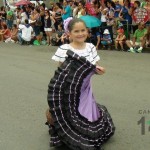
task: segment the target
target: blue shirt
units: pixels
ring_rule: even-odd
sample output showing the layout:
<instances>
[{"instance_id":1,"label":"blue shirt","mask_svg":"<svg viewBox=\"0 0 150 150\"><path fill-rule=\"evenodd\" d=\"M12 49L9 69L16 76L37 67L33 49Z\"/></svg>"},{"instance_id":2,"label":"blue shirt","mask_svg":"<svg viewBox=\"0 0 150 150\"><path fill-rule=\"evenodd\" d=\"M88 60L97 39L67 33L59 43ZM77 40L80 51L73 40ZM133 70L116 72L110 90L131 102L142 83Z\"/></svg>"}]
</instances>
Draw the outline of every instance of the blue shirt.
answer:
<instances>
[{"instance_id":1,"label":"blue shirt","mask_svg":"<svg viewBox=\"0 0 150 150\"><path fill-rule=\"evenodd\" d=\"M104 42L105 40L106 38L109 42L113 42L112 41L110 34L103 34L104 41L103 39Z\"/></svg>"},{"instance_id":2,"label":"blue shirt","mask_svg":"<svg viewBox=\"0 0 150 150\"><path fill-rule=\"evenodd\" d=\"M121 10L119 11L115 11L114 16L117 17L119 16L120 11L121 11L122 7L120 4L116 4L116 6L115 10L119 10L117 9Z\"/></svg>"},{"instance_id":3,"label":"blue shirt","mask_svg":"<svg viewBox=\"0 0 150 150\"><path fill-rule=\"evenodd\" d=\"M122 10L123 15L124 13L124 19L129 21L128 22L130 25L132 23L132 19L131 15L129 15L128 11L123 5ZM129 9L130 9L130 8L129 7Z\"/></svg>"},{"instance_id":4,"label":"blue shirt","mask_svg":"<svg viewBox=\"0 0 150 150\"><path fill-rule=\"evenodd\" d=\"M65 10L66 13L62 15L62 19L64 20L70 17L71 15L71 7L68 5L67 5L64 10Z\"/></svg>"}]
</instances>

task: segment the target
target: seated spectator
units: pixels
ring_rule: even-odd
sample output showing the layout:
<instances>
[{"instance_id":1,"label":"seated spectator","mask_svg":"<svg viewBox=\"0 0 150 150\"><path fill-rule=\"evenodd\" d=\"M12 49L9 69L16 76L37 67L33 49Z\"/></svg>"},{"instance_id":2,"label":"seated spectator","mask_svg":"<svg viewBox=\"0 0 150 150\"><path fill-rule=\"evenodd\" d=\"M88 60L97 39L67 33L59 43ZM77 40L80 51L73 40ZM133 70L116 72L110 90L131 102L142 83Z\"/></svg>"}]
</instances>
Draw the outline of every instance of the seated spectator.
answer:
<instances>
[{"instance_id":1,"label":"seated spectator","mask_svg":"<svg viewBox=\"0 0 150 150\"><path fill-rule=\"evenodd\" d=\"M14 24L11 31L11 42L17 42L18 40L17 36L18 34L18 29L16 24Z\"/></svg>"},{"instance_id":2,"label":"seated spectator","mask_svg":"<svg viewBox=\"0 0 150 150\"><path fill-rule=\"evenodd\" d=\"M107 50L107 46L109 50L110 48L111 43L112 45L112 40L108 29L105 29L103 35L103 37L101 39L101 43Z\"/></svg>"},{"instance_id":3,"label":"seated spectator","mask_svg":"<svg viewBox=\"0 0 150 150\"><path fill-rule=\"evenodd\" d=\"M58 27L58 29L55 35L51 40L51 44L54 46L60 46L62 44L61 39L61 37L64 33L62 24L59 24Z\"/></svg>"},{"instance_id":4,"label":"seated spectator","mask_svg":"<svg viewBox=\"0 0 150 150\"><path fill-rule=\"evenodd\" d=\"M61 40L62 44L66 44L70 43L69 35L67 33L63 33L62 37L61 35Z\"/></svg>"},{"instance_id":5,"label":"seated spectator","mask_svg":"<svg viewBox=\"0 0 150 150\"><path fill-rule=\"evenodd\" d=\"M8 29L6 24L4 24L3 23L2 28L0 31L0 41L4 41L11 37L11 34L10 29Z\"/></svg>"},{"instance_id":6,"label":"seated spectator","mask_svg":"<svg viewBox=\"0 0 150 150\"><path fill-rule=\"evenodd\" d=\"M88 36L89 40L89 42L93 44L93 46L94 44L97 50L98 50L100 44L100 40L101 36L100 38L100 33L98 28L92 28L89 34L89 38Z\"/></svg>"},{"instance_id":7,"label":"seated spectator","mask_svg":"<svg viewBox=\"0 0 150 150\"><path fill-rule=\"evenodd\" d=\"M144 45L145 47L145 42L141 42L143 41L145 36L146 36L147 32L147 28L146 30L144 23L140 22L142 23L139 23L138 28L135 32L133 36L133 40L127 40L126 43L127 45L130 49L127 51L134 53L136 52L141 53L143 49Z\"/></svg>"},{"instance_id":8,"label":"seated spectator","mask_svg":"<svg viewBox=\"0 0 150 150\"><path fill-rule=\"evenodd\" d=\"M20 24L19 27L19 28L21 32L18 33L18 39L20 44L22 45L24 41L29 42L31 41L33 29L29 23L27 19L26 18L25 23L24 25Z\"/></svg>"},{"instance_id":9,"label":"seated spectator","mask_svg":"<svg viewBox=\"0 0 150 150\"><path fill-rule=\"evenodd\" d=\"M125 43L126 37L124 33L124 30L122 29L118 29L117 32L118 34L115 40L115 47L117 51L118 49L118 45L120 45L122 52L124 49L123 44Z\"/></svg>"}]
</instances>

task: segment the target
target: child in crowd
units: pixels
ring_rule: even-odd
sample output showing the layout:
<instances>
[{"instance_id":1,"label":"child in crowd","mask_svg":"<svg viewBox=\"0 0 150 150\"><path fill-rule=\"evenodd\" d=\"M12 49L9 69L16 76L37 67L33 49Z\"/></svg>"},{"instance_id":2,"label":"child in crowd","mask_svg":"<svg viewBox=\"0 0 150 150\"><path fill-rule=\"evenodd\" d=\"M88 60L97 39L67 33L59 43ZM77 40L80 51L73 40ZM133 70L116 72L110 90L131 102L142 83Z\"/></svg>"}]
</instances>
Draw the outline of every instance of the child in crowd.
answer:
<instances>
[{"instance_id":1,"label":"child in crowd","mask_svg":"<svg viewBox=\"0 0 150 150\"><path fill-rule=\"evenodd\" d=\"M124 34L124 30L120 28L120 29L117 30L118 35L117 36L115 40L115 47L117 51L118 49L118 45L120 45L122 51L124 51L123 43L124 45L126 38L126 36Z\"/></svg>"},{"instance_id":2,"label":"child in crowd","mask_svg":"<svg viewBox=\"0 0 150 150\"><path fill-rule=\"evenodd\" d=\"M51 138L50 142L51 146L57 146L66 143L72 149L89 149L87 150L101 149L102 144L110 138L114 134L115 128L110 115L105 107L97 104L93 96L91 86L91 79L92 75L97 74L101 75L105 72L104 68L98 65L98 62L100 59L95 46L91 43L86 43L85 41L87 37L87 29L85 24L83 20L77 18L71 20L68 25L68 34L71 39L70 44L65 44L60 46L57 50L55 55L51 58L59 63L59 67L54 76L50 82L48 92L48 99L49 109L47 112L47 124L49 125Z\"/></svg>"},{"instance_id":3,"label":"child in crowd","mask_svg":"<svg viewBox=\"0 0 150 150\"><path fill-rule=\"evenodd\" d=\"M11 35L10 38L6 39L5 41L6 43L11 42L13 43L18 41L17 34L18 36L18 29L16 24L13 24L11 31Z\"/></svg>"},{"instance_id":4,"label":"child in crowd","mask_svg":"<svg viewBox=\"0 0 150 150\"><path fill-rule=\"evenodd\" d=\"M112 45L112 40L108 29L105 29L103 35L103 37L101 39L101 43L103 46L103 47L107 49L107 46L109 50L110 48L111 43Z\"/></svg>"},{"instance_id":5,"label":"child in crowd","mask_svg":"<svg viewBox=\"0 0 150 150\"><path fill-rule=\"evenodd\" d=\"M58 29L54 37L52 37L51 42L52 46L60 46L62 44L61 39L61 38L64 33L63 27L62 24L59 24L58 27Z\"/></svg>"}]
</instances>

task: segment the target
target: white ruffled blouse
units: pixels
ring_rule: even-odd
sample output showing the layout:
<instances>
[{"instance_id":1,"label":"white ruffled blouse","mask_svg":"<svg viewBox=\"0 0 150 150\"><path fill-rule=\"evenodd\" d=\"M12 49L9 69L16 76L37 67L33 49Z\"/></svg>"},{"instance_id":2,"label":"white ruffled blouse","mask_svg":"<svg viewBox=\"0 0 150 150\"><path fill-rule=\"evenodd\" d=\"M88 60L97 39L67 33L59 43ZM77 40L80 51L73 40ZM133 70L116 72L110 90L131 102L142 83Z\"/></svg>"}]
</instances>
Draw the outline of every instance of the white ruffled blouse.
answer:
<instances>
[{"instance_id":1,"label":"white ruffled blouse","mask_svg":"<svg viewBox=\"0 0 150 150\"><path fill-rule=\"evenodd\" d=\"M73 48L70 44L66 44L62 45L59 47L54 55L53 57L52 55L52 59L59 62L64 62L67 56L67 54L66 54L68 50L70 50L79 55L79 56L83 56L84 57L93 64L95 65L97 61L101 60L100 59L100 57L97 53L96 47L91 43L86 43L85 49L80 50L76 49Z\"/></svg>"}]
</instances>

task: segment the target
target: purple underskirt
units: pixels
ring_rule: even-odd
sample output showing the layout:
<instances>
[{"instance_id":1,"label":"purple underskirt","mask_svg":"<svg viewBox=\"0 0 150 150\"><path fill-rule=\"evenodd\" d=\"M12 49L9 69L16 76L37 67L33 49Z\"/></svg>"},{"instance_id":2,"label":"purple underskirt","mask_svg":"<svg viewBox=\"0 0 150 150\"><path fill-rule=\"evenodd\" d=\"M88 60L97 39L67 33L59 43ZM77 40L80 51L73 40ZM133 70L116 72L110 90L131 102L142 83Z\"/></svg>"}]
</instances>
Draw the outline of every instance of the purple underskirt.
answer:
<instances>
[{"instance_id":1,"label":"purple underskirt","mask_svg":"<svg viewBox=\"0 0 150 150\"><path fill-rule=\"evenodd\" d=\"M81 92L79 105L78 110L81 115L88 119L88 121L92 122L97 121L100 116L100 114L97 106L96 101L93 95L91 84L91 76L95 73L94 71L90 73L83 81L82 87L81 88Z\"/></svg>"}]
</instances>

